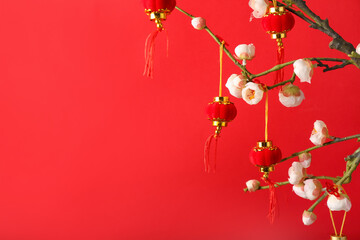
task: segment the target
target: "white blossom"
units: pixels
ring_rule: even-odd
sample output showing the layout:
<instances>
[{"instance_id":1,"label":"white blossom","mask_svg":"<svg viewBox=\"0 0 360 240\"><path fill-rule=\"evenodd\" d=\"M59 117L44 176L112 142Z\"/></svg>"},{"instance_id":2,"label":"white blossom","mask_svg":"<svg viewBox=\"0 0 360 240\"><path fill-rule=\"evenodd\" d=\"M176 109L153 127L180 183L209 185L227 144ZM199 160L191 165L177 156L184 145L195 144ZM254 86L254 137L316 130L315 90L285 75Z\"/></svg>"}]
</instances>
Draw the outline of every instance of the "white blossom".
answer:
<instances>
[{"instance_id":1,"label":"white blossom","mask_svg":"<svg viewBox=\"0 0 360 240\"><path fill-rule=\"evenodd\" d=\"M302 165L298 162L293 162L291 167L290 167L288 171L289 179L290 184L294 184L292 185L298 184L303 181L306 176L306 172Z\"/></svg>"},{"instance_id":2,"label":"white blossom","mask_svg":"<svg viewBox=\"0 0 360 240\"><path fill-rule=\"evenodd\" d=\"M284 106L289 107L295 107L300 105L301 103L305 98L303 93L300 89L300 88L292 84L288 84L281 88L279 92L279 100Z\"/></svg>"},{"instance_id":3,"label":"white blossom","mask_svg":"<svg viewBox=\"0 0 360 240\"><path fill-rule=\"evenodd\" d=\"M226 85L225 85L228 89L231 95L237 98L242 98L242 91L246 84L246 78L241 75L233 74L228 78Z\"/></svg>"},{"instance_id":4,"label":"white blossom","mask_svg":"<svg viewBox=\"0 0 360 240\"><path fill-rule=\"evenodd\" d=\"M249 192L254 192L259 189L260 185L260 182L257 180L250 180L246 182L246 186L247 186Z\"/></svg>"},{"instance_id":5,"label":"white blossom","mask_svg":"<svg viewBox=\"0 0 360 240\"><path fill-rule=\"evenodd\" d=\"M194 28L198 30L201 30L205 28L206 24L206 20L204 18L200 17L196 17L192 19L191 23Z\"/></svg>"},{"instance_id":6,"label":"white blossom","mask_svg":"<svg viewBox=\"0 0 360 240\"><path fill-rule=\"evenodd\" d=\"M305 210L303 213L302 218L302 220L304 224L305 225L307 226L312 224L316 221L317 217L313 212L310 212Z\"/></svg>"},{"instance_id":7,"label":"white blossom","mask_svg":"<svg viewBox=\"0 0 360 240\"><path fill-rule=\"evenodd\" d=\"M320 120L316 120L314 123L314 127L310 137L310 141L315 145L319 146L324 144L326 140L329 136L328 131L326 124L322 121Z\"/></svg>"},{"instance_id":8,"label":"white blossom","mask_svg":"<svg viewBox=\"0 0 360 240\"><path fill-rule=\"evenodd\" d=\"M237 46L234 51L235 51L235 54L238 59L246 60L250 60L254 58L255 56L255 46L252 44L246 45L248 44L241 44Z\"/></svg>"},{"instance_id":9,"label":"white blossom","mask_svg":"<svg viewBox=\"0 0 360 240\"><path fill-rule=\"evenodd\" d=\"M332 211L341 211L343 210L347 212L350 211L352 205L347 195L340 194L339 198L334 195L330 195L328 198L327 203L328 208Z\"/></svg>"},{"instance_id":10,"label":"white blossom","mask_svg":"<svg viewBox=\"0 0 360 240\"><path fill-rule=\"evenodd\" d=\"M257 18L261 18L266 14L267 8L269 3L268 0L251 0L249 1L249 5L253 10L252 15L253 17ZM250 21L252 20L252 17L251 16Z\"/></svg>"},{"instance_id":11,"label":"white blossom","mask_svg":"<svg viewBox=\"0 0 360 240\"><path fill-rule=\"evenodd\" d=\"M308 179L304 181L304 191L307 198L307 199L312 200L314 200L319 197L322 191L322 186L319 180L315 179Z\"/></svg>"},{"instance_id":12,"label":"white blossom","mask_svg":"<svg viewBox=\"0 0 360 240\"><path fill-rule=\"evenodd\" d=\"M242 89L242 97L244 100L246 102L251 105L254 105L258 103L262 100L264 91L261 85L256 83L250 82L245 85L245 88Z\"/></svg>"},{"instance_id":13,"label":"white blossom","mask_svg":"<svg viewBox=\"0 0 360 240\"><path fill-rule=\"evenodd\" d=\"M310 60L306 59L298 59L293 63L294 71L294 72L300 80L300 82L306 82L311 83L311 79L313 75L313 65Z\"/></svg>"}]
</instances>

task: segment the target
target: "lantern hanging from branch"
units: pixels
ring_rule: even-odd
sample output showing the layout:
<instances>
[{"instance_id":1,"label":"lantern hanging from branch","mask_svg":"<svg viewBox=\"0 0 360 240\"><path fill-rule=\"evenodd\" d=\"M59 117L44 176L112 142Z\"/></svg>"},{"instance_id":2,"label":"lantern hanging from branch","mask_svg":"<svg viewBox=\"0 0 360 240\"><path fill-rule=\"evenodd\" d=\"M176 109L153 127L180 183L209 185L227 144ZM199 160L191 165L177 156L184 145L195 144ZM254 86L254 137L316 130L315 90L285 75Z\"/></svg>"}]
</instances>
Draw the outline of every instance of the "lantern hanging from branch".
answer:
<instances>
[{"instance_id":1,"label":"lantern hanging from branch","mask_svg":"<svg viewBox=\"0 0 360 240\"><path fill-rule=\"evenodd\" d=\"M284 62L284 53L283 38L286 38L288 32L294 27L295 21L293 15L282 6L278 6L276 0L273 0L273 5L269 7L265 15L262 19L262 24L265 31L270 34L271 38L277 40L277 58L276 65L280 64ZM283 80L283 69L281 69L276 72L275 83L282 82Z\"/></svg>"},{"instance_id":2,"label":"lantern hanging from branch","mask_svg":"<svg viewBox=\"0 0 360 240\"><path fill-rule=\"evenodd\" d=\"M231 102L230 102L228 97L222 95L222 60L224 41L220 45L220 75L219 92L219 96L215 97L213 101L208 104L206 111L209 120L212 121L212 125L216 127L215 133L209 136L205 144L204 152L204 156L205 172L210 172L212 168L214 172L216 168L216 159L217 143L222 128L227 126L228 122L232 121L237 115L237 111L235 105ZM215 152L214 157L215 155L213 167L211 167L210 160L210 149L213 138L215 141Z\"/></svg>"},{"instance_id":3,"label":"lantern hanging from branch","mask_svg":"<svg viewBox=\"0 0 360 240\"><path fill-rule=\"evenodd\" d=\"M148 77L153 77L153 62L154 54L155 40L159 32L164 31L163 23L167 18L168 15L172 12L176 5L176 0L142 0L145 9L145 13L149 16L150 20L156 22L156 30L148 35L145 44L145 64L144 75Z\"/></svg>"},{"instance_id":4,"label":"lantern hanging from branch","mask_svg":"<svg viewBox=\"0 0 360 240\"><path fill-rule=\"evenodd\" d=\"M257 146L250 151L249 156L251 163L258 167L263 174L262 180L269 185L270 196L269 203L269 214L268 216L271 223L273 223L275 216L276 202L275 191L275 187L276 183L272 182L269 178L269 173L274 171L274 166L281 161L282 157L281 150L276 146L274 146L271 140L268 140L268 90L266 86L264 87L266 96L265 109L265 141L257 141Z\"/></svg>"}]
</instances>

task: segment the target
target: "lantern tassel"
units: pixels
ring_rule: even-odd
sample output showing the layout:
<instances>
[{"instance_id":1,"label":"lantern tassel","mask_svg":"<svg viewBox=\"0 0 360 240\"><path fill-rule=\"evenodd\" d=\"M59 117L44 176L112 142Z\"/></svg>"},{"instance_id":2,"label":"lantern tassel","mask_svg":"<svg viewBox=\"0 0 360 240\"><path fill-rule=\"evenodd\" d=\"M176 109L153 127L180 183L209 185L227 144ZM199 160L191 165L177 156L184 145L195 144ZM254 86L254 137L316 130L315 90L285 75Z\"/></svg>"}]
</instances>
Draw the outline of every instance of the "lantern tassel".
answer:
<instances>
[{"instance_id":1,"label":"lantern tassel","mask_svg":"<svg viewBox=\"0 0 360 240\"><path fill-rule=\"evenodd\" d=\"M269 197L269 211L268 216L270 223L273 223L275 219L276 211L277 201L275 193L275 183L270 180L267 175L269 173L265 173L263 178L262 179L263 181L269 185L270 196Z\"/></svg>"},{"instance_id":2,"label":"lantern tassel","mask_svg":"<svg viewBox=\"0 0 360 240\"><path fill-rule=\"evenodd\" d=\"M276 65L278 65L284 63L284 49L283 44L281 38L279 39L277 39L278 45L277 54L277 58ZM274 83L275 84L280 83L278 82L283 82L284 78L284 70L283 68L277 71L276 72Z\"/></svg>"},{"instance_id":3,"label":"lantern tassel","mask_svg":"<svg viewBox=\"0 0 360 240\"><path fill-rule=\"evenodd\" d=\"M148 36L145 43L145 67L143 75L148 77L153 78L153 64L154 54L155 40L159 32L159 30L156 30L148 35Z\"/></svg>"},{"instance_id":4,"label":"lantern tassel","mask_svg":"<svg viewBox=\"0 0 360 240\"><path fill-rule=\"evenodd\" d=\"M204 152L204 158L205 172L210 173L212 169L215 174L216 168L217 150L218 140L219 136L216 132L215 134L210 135L207 139L205 143ZM215 142L214 151L214 162L213 167L211 167L210 158L210 153L211 145L213 138Z\"/></svg>"}]
</instances>

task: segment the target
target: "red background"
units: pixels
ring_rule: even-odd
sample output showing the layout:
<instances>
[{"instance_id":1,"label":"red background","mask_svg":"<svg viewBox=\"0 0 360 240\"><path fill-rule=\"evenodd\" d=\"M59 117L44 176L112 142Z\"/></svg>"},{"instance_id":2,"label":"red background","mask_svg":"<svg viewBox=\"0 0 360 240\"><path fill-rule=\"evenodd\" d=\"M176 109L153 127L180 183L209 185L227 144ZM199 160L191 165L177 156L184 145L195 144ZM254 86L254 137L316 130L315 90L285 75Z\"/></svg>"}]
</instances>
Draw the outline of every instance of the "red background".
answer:
<instances>
[{"instance_id":1,"label":"red background","mask_svg":"<svg viewBox=\"0 0 360 240\"><path fill-rule=\"evenodd\" d=\"M266 219L268 207L268 190L245 194L242 190L247 180L261 176L248 160L248 152L263 135L264 115L264 101L255 106L249 106L244 101L232 98L238 109L238 117L223 130L219 147L217 174L206 174L203 169L203 148L205 140L214 130L204 112L205 107L218 92L218 46L206 32L194 30L188 17L175 10L165 23L170 40L169 57L166 57L166 33L158 36L155 55L155 79L142 77L144 62L144 43L147 36L155 27L144 13L140 1L98 0L14 0L1 1L0 12L0 218L0 238L6 240L103 239L160 239L327 239L333 231L325 201L316 208L317 222L308 228L302 224L301 215L313 202L295 196L289 185L278 189L279 213L273 226ZM307 99L297 108L286 108L279 103L276 90L270 91L270 136L282 150L284 156L312 146L309 138L315 119L324 120L333 136L342 137L360 133L359 70L352 65L343 69L326 73L317 67L311 84L295 82L303 91ZM249 21L251 11L247 0L237 1L203 0L199 1L179 0L178 5L193 14L206 18L210 28L228 42L231 52L239 43L254 43L257 57L247 64L252 73L259 73L273 66L275 59L275 44L263 30L259 20ZM330 38L297 18L295 27L285 41L286 60L308 57L334 57L347 58L344 54L328 48ZM355 46L360 42L359 1L353 0L341 3L335 0L322 1L307 1L310 7L323 18L328 17L332 27ZM352 153L359 145L355 140L313 151L313 162L308 172L317 175L340 176L344 169L344 157ZM359 169L346 189L354 206L348 215L344 231L352 239L359 239L358 217L360 213L359 174ZM272 176L275 181L285 181L292 160L278 166ZM241 71L225 56L224 63L224 78ZM272 82L272 75L259 79L268 84ZM335 214L339 228L342 214ZM291 65L286 72L288 78L292 70Z\"/></svg>"}]
</instances>

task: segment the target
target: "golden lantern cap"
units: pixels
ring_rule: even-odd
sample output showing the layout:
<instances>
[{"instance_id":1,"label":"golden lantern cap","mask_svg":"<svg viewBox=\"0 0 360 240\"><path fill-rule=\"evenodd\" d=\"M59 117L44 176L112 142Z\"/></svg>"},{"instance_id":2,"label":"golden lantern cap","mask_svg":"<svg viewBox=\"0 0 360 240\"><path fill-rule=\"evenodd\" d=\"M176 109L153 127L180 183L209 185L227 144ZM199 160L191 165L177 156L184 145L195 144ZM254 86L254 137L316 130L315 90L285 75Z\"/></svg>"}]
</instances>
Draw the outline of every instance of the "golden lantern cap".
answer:
<instances>
[{"instance_id":1,"label":"golden lantern cap","mask_svg":"<svg viewBox=\"0 0 360 240\"><path fill-rule=\"evenodd\" d=\"M270 7L269 9L269 13L273 14L276 13L284 13L285 11L285 7L281 6L276 6L278 7Z\"/></svg>"},{"instance_id":2,"label":"golden lantern cap","mask_svg":"<svg viewBox=\"0 0 360 240\"><path fill-rule=\"evenodd\" d=\"M226 96L222 97L218 96L219 97L214 97L214 102L224 103L227 104L225 103L230 103L229 99L230 98Z\"/></svg>"},{"instance_id":3,"label":"golden lantern cap","mask_svg":"<svg viewBox=\"0 0 360 240\"><path fill-rule=\"evenodd\" d=\"M332 235L330 239L331 240L347 240L347 237L343 235L341 236L334 236Z\"/></svg>"},{"instance_id":4,"label":"golden lantern cap","mask_svg":"<svg viewBox=\"0 0 360 240\"><path fill-rule=\"evenodd\" d=\"M260 148L269 148L273 146L273 144L271 140L267 140L269 141L258 141L257 143L257 147Z\"/></svg>"}]
</instances>

